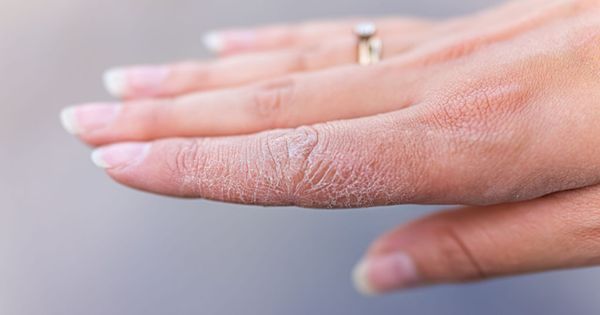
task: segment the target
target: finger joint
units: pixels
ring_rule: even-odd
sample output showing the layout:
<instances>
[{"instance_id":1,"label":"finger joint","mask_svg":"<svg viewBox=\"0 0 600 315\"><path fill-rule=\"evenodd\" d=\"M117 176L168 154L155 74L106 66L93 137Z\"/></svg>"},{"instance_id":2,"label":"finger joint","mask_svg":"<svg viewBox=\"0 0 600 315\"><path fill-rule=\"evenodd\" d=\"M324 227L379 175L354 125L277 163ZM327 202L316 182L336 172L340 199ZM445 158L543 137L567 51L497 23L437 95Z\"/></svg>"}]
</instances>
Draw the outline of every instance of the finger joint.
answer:
<instances>
[{"instance_id":1,"label":"finger joint","mask_svg":"<svg viewBox=\"0 0 600 315\"><path fill-rule=\"evenodd\" d=\"M289 107L293 105L294 94L296 83L294 79L290 78L287 78L269 82L258 87L254 90L250 110L254 116L269 127L273 128L284 127L288 119L286 115L289 111Z\"/></svg>"}]
</instances>

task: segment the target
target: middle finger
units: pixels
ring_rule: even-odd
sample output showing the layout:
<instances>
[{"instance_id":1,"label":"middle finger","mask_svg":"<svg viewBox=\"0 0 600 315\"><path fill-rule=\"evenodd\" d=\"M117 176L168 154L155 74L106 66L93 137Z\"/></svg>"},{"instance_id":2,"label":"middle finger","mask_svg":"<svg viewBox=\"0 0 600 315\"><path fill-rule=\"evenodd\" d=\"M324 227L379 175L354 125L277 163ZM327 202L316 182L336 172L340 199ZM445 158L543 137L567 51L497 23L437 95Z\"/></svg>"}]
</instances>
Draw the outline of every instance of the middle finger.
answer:
<instances>
[{"instance_id":1,"label":"middle finger","mask_svg":"<svg viewBox=\"0 0 600 315\"><path fill-rule=\"evenodd\" d=\"M383 63L373 67L344 67L318 72L299 74L244 87L196 93L170 99L131 101L116 105L106 104L90 104L68 109L63 112L63 119L68 130L81 136L83 140L93 145L122 141L143 141L166 137L219 136L251 133L274 128L289 128L326 121L354 118L396 110L418 102L424 75L424 69L399 71L393 64Z\"/></svg>"}]
</instances>

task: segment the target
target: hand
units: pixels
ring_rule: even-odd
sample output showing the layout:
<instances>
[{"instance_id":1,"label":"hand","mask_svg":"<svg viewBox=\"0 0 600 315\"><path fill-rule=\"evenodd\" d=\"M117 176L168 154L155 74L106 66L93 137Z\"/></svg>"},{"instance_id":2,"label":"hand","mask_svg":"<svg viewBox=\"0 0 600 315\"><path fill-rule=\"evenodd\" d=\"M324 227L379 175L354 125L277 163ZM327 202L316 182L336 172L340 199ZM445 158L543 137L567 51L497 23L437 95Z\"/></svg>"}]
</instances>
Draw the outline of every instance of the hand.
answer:
<instances>
[{"instance_id":1,"label":"hand","mask_svg":"<svg viewBox=\"0 0 600 315\"><path fill-rule=\"evenodd\" d=\"M472 280L553 269L600 264L600 185L600 105L600 2L563 0L559 1L517 1L470 17L438 22L401 18L378 21L385 46L385 62L366 68L353 65L355 41L350 34L353 21L286 26L212 34L207 41L225 57L216 61L120 69L107 74L108 89L126 100L118 104L88 104L63 111L66 128L97 149L92 158L116 180L131 187L171 196L194 197L248 204L341 208L413 203L428 204L459 204L476 206L438 214L399 229L377 240L355 272L357 284L364 292L379 293L420 285Z\"/></svg>"}]
</instances>

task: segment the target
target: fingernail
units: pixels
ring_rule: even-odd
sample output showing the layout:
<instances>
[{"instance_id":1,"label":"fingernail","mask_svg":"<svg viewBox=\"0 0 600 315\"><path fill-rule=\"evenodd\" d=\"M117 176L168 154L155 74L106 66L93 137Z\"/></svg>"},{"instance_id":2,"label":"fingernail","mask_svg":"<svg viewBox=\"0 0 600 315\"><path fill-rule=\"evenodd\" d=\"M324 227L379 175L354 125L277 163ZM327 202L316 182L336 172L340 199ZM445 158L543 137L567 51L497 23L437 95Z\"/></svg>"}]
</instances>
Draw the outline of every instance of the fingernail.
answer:
<instances>
[{"instance_id":1,"label":"fingernail","mask_svg":"<svg viewBox=\"0 0 600 315\"><path fill-rule=\"evenodd\" d=\"M228 51L240 50L250 48L256 43L256 32L249 30L231 30L229 31L215 32L215 31L206 33L203 39L204 44L211 52L220 53Z\"/></svg>"},{"instance_id":2,"label":"fingernail","mask_svg":"<svg viewBox=\"0 0 600 315\"><path fill-rule=\"evenodd\" d=\"M119 104L89 104L85 105L69 107L62 110L60 116L61 122L64 128L70 133L74 135L78 135L86 133L109 126L116 118L121 107Z\"/></svg>"},{"instance_id":3,"label":"fingernail","mask_svg":"<svg viewBox=\"0 0 600 315\"><path fill-rule=\"evenodd\" d=\"M218 52L222 51L223 47L223 42L220 33L216 32L212 31L214 32L209 32L204 35L203 38L203 42L205 46L209 51L218 53Z\"/></svg>"},{"instance_id":4,"label":"fingernail","mask_svg":"<svg viewBox=\"0 0 600 315\"><path fill-rule=\"evenodd\" d=\"M165 80L169 77L170 69L166 66L139 66L130 68L116 68L108 70L104 74L103 79L106 90L112 95L116 97L135 96L156 96L161 90Z\"/></svg>"},{"instance_id":5,"label":"fingernail","mask_svg":"<svg viewBox=\"0 0 600 315\"><path fill-rule=\"evenodd\" d=\"M353 278L356 289L361 293L368 296L383 294L391 291L404 289L412 287L418 284L418 278L415 266L411 257L403 253L397 253L385 256L371 257L360 262L355 268L353 274Z\"/></svg>"},{"instance_id":6,"label":"fingernail","mask_svg":"<svg viewBox=\"0 0 600 315\"><path fill-rule=\"evenodd\" d=\"M116 97L120 97L124 94L127 87L127 76L125 72L119 69L110 69L104 73L103 78L104 85L107 91L112 95Z\"/></svg>"},{"instance_id":7,"label":"fingernail","mask_svg":"<svg viewBox=\"0 0 600 315\"><path fill-rule=\"evenodd\" d=\"M121 144L117 144L104 147L94 150L91 157L94 164L100 168L109 169L133 165L141 162L149 150L150 145L146 143L123 143Z\"/></svg>"}]
</instances>

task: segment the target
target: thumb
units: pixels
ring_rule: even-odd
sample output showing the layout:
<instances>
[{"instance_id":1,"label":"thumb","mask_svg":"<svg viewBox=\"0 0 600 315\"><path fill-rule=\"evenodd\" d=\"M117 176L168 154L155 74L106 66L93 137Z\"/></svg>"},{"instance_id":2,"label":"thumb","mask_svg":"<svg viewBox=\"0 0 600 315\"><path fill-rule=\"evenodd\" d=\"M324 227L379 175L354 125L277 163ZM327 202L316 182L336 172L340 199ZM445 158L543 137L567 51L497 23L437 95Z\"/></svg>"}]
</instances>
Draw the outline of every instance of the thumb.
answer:
<instances>
[{"instance_id":1,"label":"thumb","mask_svg":"<svg viewBox=\"0 0 600 315\"><path fill-rule=\"evenodd\" d=\"M527 202L487 207L471 207L437 214L396 230L382 237L373 244L365 258L354 269L354 280L358 290L366 294L379 294L419 286L446 283L465 282L509 275L600 264L600 195L600 186L558 194Z\"/></svg>"}]
</instances>

